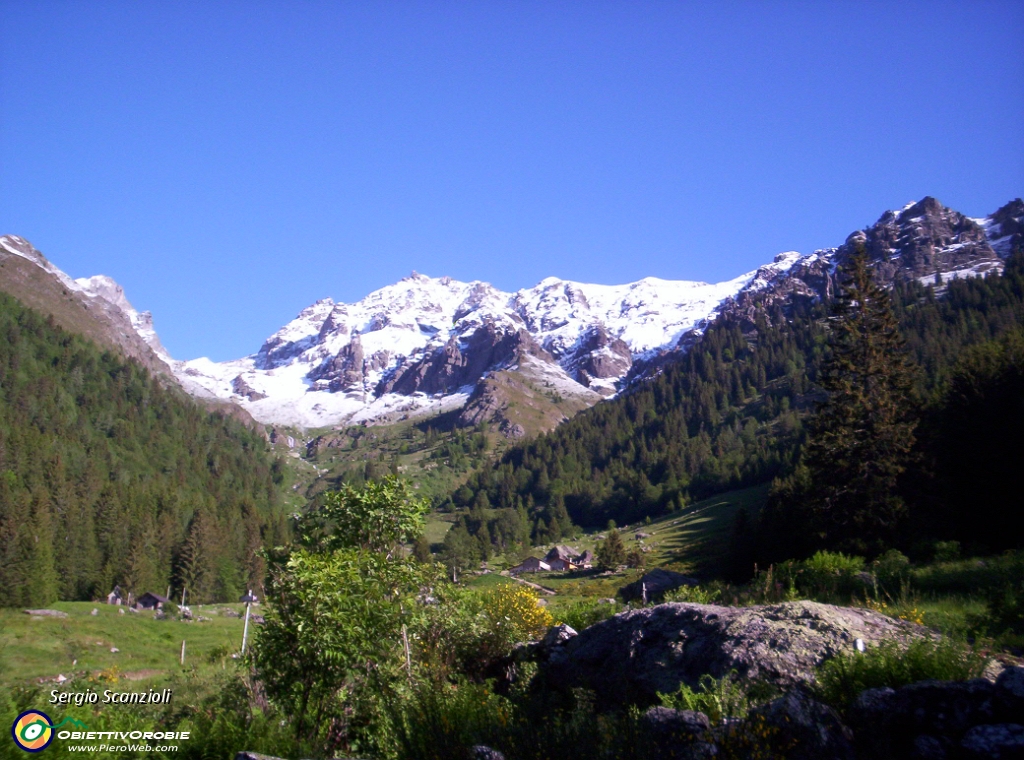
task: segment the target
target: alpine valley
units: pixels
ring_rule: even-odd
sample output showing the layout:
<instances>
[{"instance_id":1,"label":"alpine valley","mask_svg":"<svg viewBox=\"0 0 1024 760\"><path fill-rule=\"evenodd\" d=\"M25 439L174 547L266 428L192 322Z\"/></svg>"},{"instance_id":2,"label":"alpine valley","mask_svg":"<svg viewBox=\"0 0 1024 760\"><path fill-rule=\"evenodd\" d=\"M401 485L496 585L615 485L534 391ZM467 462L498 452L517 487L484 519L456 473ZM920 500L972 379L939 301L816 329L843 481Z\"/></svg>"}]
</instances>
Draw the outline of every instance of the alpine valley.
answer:
<instances>
[{"instance_id":1,"label":"alpine valley","mask_svg":"<svg viewBox=\"0 0 1024 760\"><path fill-rule=\"evenodd\" d=\"M859 243L864 245L882 282L915 280L929 284L1002 272L1005 259L1024 236L1024 203L1017 198L985 218L970 218L929 197L884 214L873 226L853 232L841 246L806 254L783 252L756 270L717 284L649 278L622 285L595 285L552 278L510 294L486 284L413 274L352 304L319 299L271 336L252 355L228 362L172 359L161 345L148 312L136 312L117 283L105 275L72 280L21 237L0 236L0 286L29 306L52 315L60 325L115 349L178 383L205 404L237 406L260 423L304 428L385 423L455 412L460 427L490 422L509 439L549 430L579 411L632 387L684 352L716 320L727 314L753 323L758 307L782 301L819 300L834 293L836 268Z\"/></svg>"}]
</instances>

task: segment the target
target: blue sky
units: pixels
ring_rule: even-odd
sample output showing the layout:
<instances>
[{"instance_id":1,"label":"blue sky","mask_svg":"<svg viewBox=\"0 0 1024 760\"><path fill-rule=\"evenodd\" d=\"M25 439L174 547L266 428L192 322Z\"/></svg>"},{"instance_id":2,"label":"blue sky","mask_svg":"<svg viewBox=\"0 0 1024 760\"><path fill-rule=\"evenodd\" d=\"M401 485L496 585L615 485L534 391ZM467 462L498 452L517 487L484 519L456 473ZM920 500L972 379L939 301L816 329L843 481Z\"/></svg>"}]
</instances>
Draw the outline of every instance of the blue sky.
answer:
<instances>
[{"instance_id":1,"label":"blue sky","mask_svg":"<svg viewBox=\"0 0 1024 760\"><path fill-rule=\"evenodd\" d=\"M968 215L986 215L1024 191L1024 4L1018 2L578 2L302 2L60 2L0 0L0 233L22 234L73 277L104 273L120 281L136 308L152 310L161 339L176 358L235 358L256 351L263 339L319 297L351 302L415 270L518 290L551 275L586 282L621 283L647 276L720 282L754 268L781 251L832 246L888 209L929 194Z\"/></svg>"}]
</instances>

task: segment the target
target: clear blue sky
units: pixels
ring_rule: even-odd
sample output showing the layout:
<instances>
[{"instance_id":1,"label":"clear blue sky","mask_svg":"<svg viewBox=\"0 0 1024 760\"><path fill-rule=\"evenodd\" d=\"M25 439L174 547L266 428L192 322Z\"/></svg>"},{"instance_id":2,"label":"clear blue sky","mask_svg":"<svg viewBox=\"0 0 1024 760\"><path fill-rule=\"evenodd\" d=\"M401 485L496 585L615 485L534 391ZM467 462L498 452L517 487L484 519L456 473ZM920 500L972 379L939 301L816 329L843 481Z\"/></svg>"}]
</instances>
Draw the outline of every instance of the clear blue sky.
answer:
<instances>
[{"instance_id":1,"label":"clear blue sky","mask_svg":"<svg viewBox=\"0 0 1024 760\"><path fill-rule=\"evenodd\" d=\"M647 2L641 1L319 2L136 2L0 0L0 232L24 235L73 277L105 273L121 282L136 307L153 311L158 332L175 358L235 358L258 350L262 340L318 297L352 301L415 270L515 290L552 275L586 282L621 283L647 276L720 282L753 268L781 251L833 246L889 209L929 194L970 215L984 215L1024 192L1024 2L1001 2Z\"/></svg>"}]
</instances>

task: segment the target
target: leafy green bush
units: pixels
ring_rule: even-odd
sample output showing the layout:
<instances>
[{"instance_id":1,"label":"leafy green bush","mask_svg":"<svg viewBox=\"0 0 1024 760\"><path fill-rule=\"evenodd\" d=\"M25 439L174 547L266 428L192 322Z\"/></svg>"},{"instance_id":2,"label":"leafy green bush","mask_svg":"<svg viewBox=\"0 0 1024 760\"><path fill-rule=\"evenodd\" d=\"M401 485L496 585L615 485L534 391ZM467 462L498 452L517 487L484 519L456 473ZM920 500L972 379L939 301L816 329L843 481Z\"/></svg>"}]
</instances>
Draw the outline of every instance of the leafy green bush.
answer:
<instances>
[{"instance_id":1,"label":"leafy green bush","mask_svg":"<svg viewBox=\"0 0 1024 760\"><path fill-rule=\"evenodd\" d=\"M400 756L407 760L443 760L464 755L470 747L476 744L495 745L512 719L513 707L508 700L492 693L487 686L463 682L456 685L428 682L419 686L394 720L395 732Z\"/></svg>"},{"instance_id":2,"label":"leafy green bush","mask_svg":"<svg viewBox=\"0 0 1024 760\"><path fill-rule=\"evenodd\" d=\"M887 641L863 653L842 654L827 661L818 669L816 690L821 700L841 710L849 706L862 691L873 688L888 687L894 688L928 679L962 681L980 676L987 662L984 656L952 639L921 639L904 646L895 641Z\"/></svg>"},{"instance_id":3,"label":"leafy green bush","mask_svg":"<svg viewBox=\"0 0 1024 760\"><path fill-rule=\"evenodd\" d=\"M857 586L857 576L864 571L865 561L863 557L846 555L838 552L819 551L809 558L797 564L796 586L803 591L821 596L833 596L839 594L852 592Z\"/></svg>"},{"instance_id":4,"label":"leafy green bush","mask_svg":"<svg viewBox=\"0 0 1024 760\"><path fill-rule=\"evenodd\" d=\"M986 605L987 612L982 622L990 634L1006 644L1019 646L1024 640L1024 578L1015 582L1007 582L1000 587L996 587L989 592Z\"/></svg>"},{"instance_id":5,"label":"leafy green bush","mask_svg":"<svg viewBox=\"0 0 1024 760\"><path fill-rule=\"evenodd\" d=\"M546 608L539 605L536 592L517 584L505 584L481 590L467 589L439 585L433 589L438 603L424 610L424 621L413 634L413 651L424 667L436 677L467 677L481 679L495 675L489 671L492 665L511 653L516 644L539 638L555 622Z\"/></svg>"},{"instance_id":6,"label":"leafy green bush","mask_svg":"<svg viewBox=\"0 0 1024 760\"><path fill-rule=\"evenodd\" d=\"M507 757L519 760L549 760L553 758L615 758L619 760L646 760L657 755L649 734L640 724L640 709L599 714L594 708L593 693L577 689L569 694L527 691L512 694L509 698L494 695L487 686L461 681L454 685L446 683L423 683L415 690L412 698L395 707L395 731L397 756L409 760L446 760L471 756L471 747L480 743L498 750Z\"/></svg>"},{"instance_id":7,"label":"leafy green bush","mask_svg":"<svg viewBox=\"0 0 1024 760\"><path fill-rule=\"evenodd\" d=\"M952 562L960 559L960 542L956 541L940 541L935 544L934 549L934 562Z\"/></svg>"},{"instance_id":8,"label":"leafy green bush","mask_svg":"<svg viewBox=\"0 0 1024 760\"><path fill-rule=\"evenodd\" d=\"M673 693L658 695L662 705L669 708L702 712L715 724L721 723L724 718L744 718L751 706L747 693L738 681L734 670L719 680L708 674L702 675L696 691L684 683L680 684L679 690Z\"/></svg>"},{"instance_id":9,"label":"leafy green bush","mask_svg":"<svg viewBox=\"0 0 1024 760\"><path fill-rule=\"evenodd\" d=\"M558 611L555 615L559 621L571 627L577 631L581 631L597 623L614 616L619 610L617 604L602 603L596 600L588 600L575 601Z\"/></svg>"},{"instance_id":10,"label":"leafy green bush","mask_svg":"<svg viewBox=\"0 0 1024 760\"><path fill-rule=\"evenodd\" d=\"M956 561L942 562L916 568L911 571L911 583L917 590L941 594L953 594L976 595L980 589L997 588L1017 582L1024 577L1024 551L1017 550L990 557L966 559Z\"/></svg>"},{"instance_id":11,"label":"leafy green bush","mask_svg":"<svg viewBox=\"0 0 1024 760\"><path fill-rule=\"evenodd\" d=\"M910 561L906 556L896 549L890 549L879 557L870 565L879 588L888 594L900 593L909 581L910 573Z\"/></svg>"},{"instance_id":12,"label":"leafy green bush","mask_svg":"<svg viewBox=\"0 0 1024 760\"><path fill-rule=\"evenodd\" d=\"M669 602L692 603L697 604L712 604L722 596L722 590L718 588L706 588L698 586L690 586L684 585L665 593L664 597L664 601Z\"/></svg>"}]
</instances>

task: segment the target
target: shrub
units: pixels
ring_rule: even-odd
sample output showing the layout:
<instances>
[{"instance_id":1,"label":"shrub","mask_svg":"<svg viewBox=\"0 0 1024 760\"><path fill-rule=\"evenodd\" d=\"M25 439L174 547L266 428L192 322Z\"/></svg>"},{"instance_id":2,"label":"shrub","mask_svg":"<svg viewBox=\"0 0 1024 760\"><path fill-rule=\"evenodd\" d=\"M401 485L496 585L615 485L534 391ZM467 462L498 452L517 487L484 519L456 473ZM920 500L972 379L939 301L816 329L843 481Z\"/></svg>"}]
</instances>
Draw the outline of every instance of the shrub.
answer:
<instances>
[{"instance_id":1,"label":"shrub","mask_svg":"<svg viewBox=\"0 0 1024 760\"><path fill-rule=\"evenodd\" d=\"M538 594L529 588L516 584L506 584L486 591L482 596L482 613L486 620L487 634L486 638L499 649L509 651L517 643L538 638L553 624L553 619L549 611L540 605Z\"/></svg>"},{"instance_id":2,"label":"shrub","mask_svg":"<svg viewBox=\"0 0 1024 760\"><path fill-rule=\"evenodd\" d=\"M538 604L538 596L532 590L517 584L505 584L483 590L466 590L452 588L434 588L440 602L426 610L424 623L415 635L417 653L429 670L440 676L461 674L476 678L487 677L491 665L510 654L517 643L539 638L554 623L550 612Z\"/></svg>"},{"instance_id":3,"label":"shrub","mask_svg":"<svg viewBox=\"0 0 1024 760\"><path fill-rule=\"evenodd\" d=\"M665 593L663 601L670 602L690 603L699 604L712 604L722 596L722 589L704 588L697 586L692 586L684 585Z\"/></svg>"},{"instance_id":4,"label":"shrub","mask_svg":"<svg viewBox=\"0 0 1024 760\"><path fill-rule=\"evenodd\" d=\"M1006 584L1019 581L1024 575L1024 551L1017 551L980 559L964 559L956 561L943 562L912 569L911 576L913 586L918 590L942 594L955 594L976 595L979 589L990 588L1003 588Z\"/></svg>"},{"instance_id":5,"label":"shrub","mask_svg":"<svg viewBox=\"0 0 1024 760\"><path fill-rule=\"evenodd\" d=\"M400 756L409 760L440 760L467 755L468 748L476 744L496 745L513 719L512 705L505 699L492 693L487 686L463 682L453 686L443 683L422 683L394 718L395 735Z\"/></svg>"},{"instance_id":6,"label":"shrub","mask_svg":"<svg viewBox=\"0 0 1024 760\"><path fill-rule=\"evenodd\" d=\"M841 710L849 706L862 691L873 688L888 687L894 688L928 679L963 681L980 676L987 662L983 655L951 639L921 639L904 646L895 641L887 641L863 653L842 654L827 661L818 669L816 690L821 700Z\"/></svg>"},{"instance_id":7,"label":"shrub","mask_svg":"<svg viewBox=\"0 0 1024 760\"><path fill-rule=\"evenodd\" d=\"M899 593L904 586L908 583L910 575L910 561L906 556L896 549L891 549L878 557L872 564L871 567L878 584L886 593L892 594Z\"/></svg>"},{"instance_id":8,"label":"shrub","mask_svg":"<svg viewBox=\"0 0 1024 760\"><path fill-rule=\"evenodd\" d=\"M558 611L557 616L560 622L570 626L577 631L581 631L597 623L614 616L618 611L618 604L601 603L595 600L584 600L575 602Z\"/></svg>"},{"instance_id":9,"label":"shrub","mask_svg":"<svg viewBox=\"0 0 1024 760\"><path fill-rule=\"evenodd\" d=\"M865 561L863 557L825 551L819 551L810 558L798 563L796 582L798 588L807 593L828 596L852 592L857 586L857 575L864 571Z\"/></svg>"},{"instance_id":10,"label":"shrub","mask_svg":"<svg viewBox=\"0 0 1024 760\"><path fill-rule=\"evenodd\" d=\"M735 670L720 679L715 679L709 674L702 675L696 691L684 683L680 684L679 690L670 694L658 694L659 698L663 706L679 710L690 710L704 713L715 725L727 718L744 718L751 705L746 692L737 680Z\"/></svg>"},{"instance_id":11,"label":"shrub","mask_svg":"<svg viewBox=\"0 0 1024 760\"><path fill-rule=\"evenodd\" d=\"M940 541L935 544L934 549L934 562L951 562L960 559L960 543L957 541Z\"/></svg>"},{"instance_id":12,"label":"shrub","mask_svg":"<svg viewBox=\"0 0 1024 760\"><path fill-rule=\"evenodd\" d=\"M987 601L987 613L985 622L990 633L1005 643L1019 645L1024 633L1024 579L1016 582L1006 582L1003 586L990 590Z\"/></svg>"}]
</instances>

